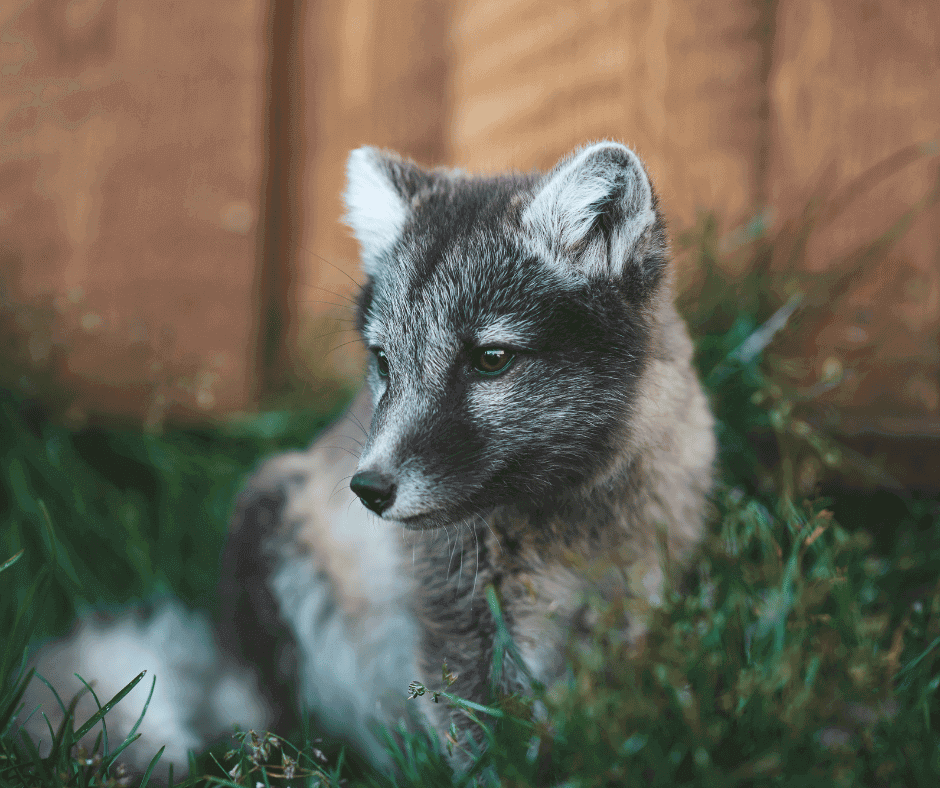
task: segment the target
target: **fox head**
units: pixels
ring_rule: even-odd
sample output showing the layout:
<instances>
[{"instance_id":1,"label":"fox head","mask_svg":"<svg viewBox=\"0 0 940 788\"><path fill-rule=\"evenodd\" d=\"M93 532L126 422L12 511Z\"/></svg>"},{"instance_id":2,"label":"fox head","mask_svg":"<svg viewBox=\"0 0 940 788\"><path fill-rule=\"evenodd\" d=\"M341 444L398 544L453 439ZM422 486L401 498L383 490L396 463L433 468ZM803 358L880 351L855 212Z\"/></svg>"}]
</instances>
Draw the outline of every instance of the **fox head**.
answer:
<instances>
[{"instance_id":1,"label":"fox head","mask_svg":"<svg viewBox=\"0 0 940 788\"><path fill-rule=\"evenodd\" d=\"M471 177L457 171L426 170L393 154L366 147L353 151L348 161L347 221L360 243L366 281L358 301L358 326L371 355L367 374L374 401L373 419L351 487L370 510L411 528L429 528L481 516L500 506L537 506L554 496L597 478L622 454L638 380L644 368L668 256L665 231L650 181L637 155L619 143L601 141L574 152L547 174Z\"/></svg>"}]
</instances>

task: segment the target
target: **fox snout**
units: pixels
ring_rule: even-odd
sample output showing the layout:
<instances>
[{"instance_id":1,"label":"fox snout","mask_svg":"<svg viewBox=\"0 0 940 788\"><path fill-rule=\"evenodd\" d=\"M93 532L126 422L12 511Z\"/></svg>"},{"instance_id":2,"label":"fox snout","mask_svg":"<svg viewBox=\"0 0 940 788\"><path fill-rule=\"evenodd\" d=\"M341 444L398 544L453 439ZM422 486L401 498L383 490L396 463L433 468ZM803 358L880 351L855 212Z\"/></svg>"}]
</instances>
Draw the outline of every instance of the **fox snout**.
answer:
<instances>
[{"instance_id":1,"label":"fox snout","mask_svg":"<svg viewBox=\"0 0 940 788\"><path fill-rule=\"evenodd\" d=\"M379 515L385 511L393 504L396 494L396 484L392 476L373 470L364 470L356 473L352 478L349 486L367 508Z\"/></svg>"}]
</instances>

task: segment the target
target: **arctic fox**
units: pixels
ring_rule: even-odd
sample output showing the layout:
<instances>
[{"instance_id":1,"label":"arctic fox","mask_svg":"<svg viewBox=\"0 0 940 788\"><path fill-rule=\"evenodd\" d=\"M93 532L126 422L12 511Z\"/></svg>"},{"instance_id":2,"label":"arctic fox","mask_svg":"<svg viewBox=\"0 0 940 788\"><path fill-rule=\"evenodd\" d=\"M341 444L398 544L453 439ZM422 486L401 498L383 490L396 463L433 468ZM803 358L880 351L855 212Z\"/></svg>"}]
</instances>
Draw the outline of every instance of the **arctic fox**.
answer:
<instances>
[{"instance_id":1,"label":"arctic fox","mask_svg":"<svg viewBox=\"0 0 940 788\"><path fill-rule=\"evenodd\" d=\"M215 718L232 718L234 676L252 676L241 683L244 699L273 730L286 729L300 712L311 711L324 731L348 739L378 763L388 762L373 722L392 724L407 714L406 694L412 680L440 690L443 662L456 679L448 691L485 704L496 627L482 589L494 587L507 625L532 676L546 684L562 672L565 643L585 628L585 598L590 594L655 603L662 589L664 560L681 566L702 537L715 453L712 416L693 369L691 341L674 307L665 228L649 178L637 155L617 142L599 142L576 151L548 173L473 177L454 170L428 170L388 152L362 147L348 159L347 221L360 244L366 281L358 298L358 326L369 352L368 385L343 419L305 451L279 455L261 465L240 496L223 562L220 668L197 707L229 710ZM440 736L456 727L458 764L478 732L463 713L442 704L420 704ZM509 661L502 677L507 692L525 688L523 669ZM642 634L642 614L625 621L628 637ZM590 571L613 562L620 572ZM179 741L194 742L198 735L181 731Z\"/></svg>"},{"instance_id":2,"label":"arctic fox","mask_svg":"<svg viewBox=\"0 0 940 788\"><path fill-rule=\"evenodd\" d=\"M495 626L481 589L493 584L508 627L531 673L544 683L561 673L565 641L579 627L588 592L655 601L663 581L663 544L674 564L686 560L701 537L715 453L712 416L691 365L692 345L674 306L665 229L648 176L637 155L619 143L600 142L577 151L546 174L469 177L457 171L426 170L393 154L366 147L353 152L348 161L347 222L360 242L366 282L358 299L358 327L371 354L367 387L346 418L305 452L274 458L249 483L240 503L225 560L226 646L258 671L272 709L297 709L297 695L331 730L351 735L377 757L368 720L395 718L409 682L417 678L431 689L440 689L443 662L456 677L451 693L486 703ZM427 703L440 736L456 725L459 751L473 731L466 714ZM616 561L627 581L599 580L584 566ZM526 686L518 665L503 673L507 692ZM642 631L642 619L627 621L631 636Z\"/></svg>"}]
</instances>

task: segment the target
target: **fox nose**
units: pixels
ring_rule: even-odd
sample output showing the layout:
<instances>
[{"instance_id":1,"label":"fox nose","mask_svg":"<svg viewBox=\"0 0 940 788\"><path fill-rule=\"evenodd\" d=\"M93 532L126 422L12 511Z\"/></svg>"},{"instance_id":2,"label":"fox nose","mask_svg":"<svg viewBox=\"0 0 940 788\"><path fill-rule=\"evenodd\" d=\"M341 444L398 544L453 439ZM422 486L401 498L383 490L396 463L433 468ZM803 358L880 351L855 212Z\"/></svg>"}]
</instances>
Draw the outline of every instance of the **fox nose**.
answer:
<instances>
[{"instance_id":1,"label":"fox nose","mask_svg":"<svg viewBox=\"0 0 940 788\"><path fill-rule=\"evenodd\" d=\"M361 500L365 506L379 515L391 505L395 497L396 487L392 478L379 472L367 470L356 473L350 482L350 486L353 491Z\"/></svg>"}]
</instances>

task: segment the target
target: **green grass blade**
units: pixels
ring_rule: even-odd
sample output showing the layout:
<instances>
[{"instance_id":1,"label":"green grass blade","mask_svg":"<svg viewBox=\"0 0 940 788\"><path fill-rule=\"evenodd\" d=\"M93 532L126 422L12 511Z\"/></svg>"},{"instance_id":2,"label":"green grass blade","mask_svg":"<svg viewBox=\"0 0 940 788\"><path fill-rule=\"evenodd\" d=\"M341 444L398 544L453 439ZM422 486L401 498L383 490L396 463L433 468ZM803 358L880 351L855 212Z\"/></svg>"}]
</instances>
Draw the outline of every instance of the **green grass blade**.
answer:
<instances>
[{"instance_id":1,"label":"green grass blade","mask_svg":"<svg viewBox=\"0 0 940 788\"><path fill-rule=\"evenodd\" d=\"M15 564L21 559L25 552L25 548L21 549L9 559L4 563L0 567L0 573L11 567Z\"/></svg>"},{"instance_id":2,"label":"green grass blade","mask_svg":"<svg viewBox=\"0 0 940 788\"><path fill-rule=\"evenodd\" d=\"M98 709L99 713L102 711L102 706L96 694L90 684L85 681L83 677L75 674L78 679L85 687L91 695ZM102 716L101 720L104 749L104 755L107 755L108 751L108 745L107 724L105 716Z\"/></svg>"},{"instance_id":3,"label":"green grass blade","mask_svg":"<svg viewBox=\"0 0 940 788\"><path fill-rule=\"evenodd\" d=\"M21 742L31 758L31 764L43 777L48 784L53 784L53 775L46 760L41 757L39 752L32 740L25 731L21 731L20 736Z\"/></svg>"},{"instance_id":4,"label":"green grass blade","mask_svg":"<svg viewBox=\"0 0 940 788\"><path fill-rule=\"evenodd\" d=\"M106 761L108 768L126 748L140 737L137 731L143 720L149 707L155 688L156 676L154 676L149 693L141 713L121 744L120 744Z\"/></svg>"},{"instance_id":5,"label":"green grass blade","mask_svg":"<svg viewBox=\"0 0 940 788\"><path fill-rule=\"evenodd\" d=\"M64 715L68 713L67 709L59 694L49 681L41 674L36 673L36 678L45 684L47 688L51 691L63 714Z\"/></svg>"},{"instance_id":6,"label":"green grass blade","mask_svg":"<svg viewBox=\"0 0 940 788\"><path fill-rule=\"evenodd\" d=\"M34 607L42 607L49 589L48 582L51 576L48 568L43 567L30 587L22 603L17 610L10 635L6 638L2 662L0 662L0 687L5 686L9 681L14 662L18 660L22 663L25 653L26 647L30 640L37 619L33 617L29 624L25 624L25 615L33 613ZM36 601L37 596L41 597Z\"/></svg>"},{"instance_id":7,"label":"green grass blade","mask_svg":"<svg viewBox=\"0 0 940 788\"><path fill-rule=\"evenodd\" d=\"M24 677L15 686L9 698L5 700L0 708L0 734L5 733L11 724L19 704L25 693L28 685L32 679L35 673L35 668L30 668Z\"/></svg>"},{"instance_id":8,"label":"green grass blade","mask_svg":"<svg viewBox=\"0 0 940 788\"><path fill-rule=\"evenodd\" d=\"M143 671L130 682L92 716L75 734L75 740L78 740L94 727L102 718L140 682L147 671Z\"/></svg>"},{"instance_id":9,"label":"green grass blade","mask_svg":"<svg viewBox=\"0 0 940 788\"><path fill-rule=\"evenodd\" d=\"M146 788L150 778L166 747L164 744L150 762L143 776L139 785L139 788Z\"/></svg>"}]
</instances>

